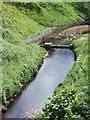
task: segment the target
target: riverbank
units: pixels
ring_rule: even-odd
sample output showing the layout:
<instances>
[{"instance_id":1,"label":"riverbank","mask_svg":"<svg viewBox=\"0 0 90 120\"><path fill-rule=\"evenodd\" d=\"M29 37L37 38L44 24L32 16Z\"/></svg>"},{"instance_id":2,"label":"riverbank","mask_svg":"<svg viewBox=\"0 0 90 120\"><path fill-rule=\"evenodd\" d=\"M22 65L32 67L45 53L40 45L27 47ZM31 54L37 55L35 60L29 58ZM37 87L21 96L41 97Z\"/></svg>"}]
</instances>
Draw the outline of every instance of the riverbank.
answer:
<instances>
[{"instance_id":1,"label":"riverbank","mask_svg":"<svg viewBox=\"0 0 90 120\"><path fill-rule=\"evenodd\" d=\"M88 34L87 37L82 38L77 40L73 40L73 44L75 45L75 52L77 57L76 61L73 66L66 78L64 82L59 84L57 88L56 87L55 92L53 96L50 100L50 104L46 104L44 109L43 110L44 113L38 118L35 119L40 120L49 120L53 119L53 120L57 119L61 120L62 119L66 120L67 119L71 120L76 119L81 120L81 119L85 120L89 120L90 118L90 113L89 94L89 90L88 85L89 87L88 74Z\"/></svg>"},{"instance_id":2,"label":"riverbank","mask_svg":"<svg viewBox=\"0 0 90 120\"><path fill-rule=\"evenodd\" d=\"M43 57L45 53L45 50L40 47L39 45L35 44L27 44L25 40L24 41L25 37L21 32L18 31L19 27L21 31L21 28L25 30L26 27L24 23L20 24L19 23L18 21L22 21L20 20L22 17L22 20L26 19L27 23L29 23L28 22L29 18L28 18L18 10L14 7L6 3L2 5L2 12L1 10L2 18L2 39L1 43L2 43L1 49L2 53L2 75L3 73L2 81L2 85L0 88L0 97L2 98L2 102L0 104L0 112L2 108L5 111L8 109L6 108L10 101L13 101L15 97L16 98L18 94L20 94L24 86L26 86L27 83L32 81L32 77L34 77L38 71L39 66L42 64ZM35 25L37 24L33 21L32 22L35 26L37 29L38 27L39 26L41 29L40 25ZM37 33L40 29L39 29L35 32ZM10 17L13 16L14 14L14 17ZM31 21L29 22L30 24L31 22ZM14 12L15 14L12 13ZM10 14L9 12L10 10Z\"/></svg>"},{"instance_id":3,"label":"riverbank","mask_svg":"<svg viewBox=\"0 0 90 120\"><path fill-rule=\"evenodd\" d=\"M2 104L4 105L8 104L8 101L13 97L11 96L15 96L20 92L21 92L23 84L27 84L27 82L31 80L32 76L37 72L38 68L38 67L41 63L45 51L36 44L30 44L26 43L26 37L33 36L40 33L42 31L49 27L51 27L63 25L67 23L73 22L81 19L86 16L86 12L85 14L84 11L80 12L77 8L77 4L76 7L76 9L72 4L66 3L54 3L21 3L15 2L17 3L4 3L1 5L0 5L2 8L1 12L2 16L2 39L3 37L2 44L2 70L3 77L2 82L2 90L0 90L2 99ZM85 9L87 9L83 7L83 11ZM56 18L59 16L59 19ZM78 11L77 13L76 15L76 11ZM81 15L82 17L79 16ZM72 10L72 14L71 12Z\"/></svg>"},{"instance_id":4,"label":"riverbank","mask_svg":"<svg viewBox=\"0 0 90 120\"><path fill-rule=\"evenodd\" d=\"M59 78L61 78L61 81L64 81L67 74L72 66L74 62L74 56L73 52L68 49L55 49L51 55L45 58L42 65L35 78L32 82L32 83L27 85L26 89L23 90L22 94L9 105L8 108L7 112L4 115L3 113L3 118L18 118L23 117L21 118L26 118L26 115L31 115L31 117L36 115L36 111L42 111L42 109L47 101L47 103L49 102L48 97L52 96L53 92L58 84L59 84L60 80ZM35 115L34 113L35 110ZM58 72L59 70L59 74ZM31 113L28 113L29 112Z\"/></svg>"}]
</instances>

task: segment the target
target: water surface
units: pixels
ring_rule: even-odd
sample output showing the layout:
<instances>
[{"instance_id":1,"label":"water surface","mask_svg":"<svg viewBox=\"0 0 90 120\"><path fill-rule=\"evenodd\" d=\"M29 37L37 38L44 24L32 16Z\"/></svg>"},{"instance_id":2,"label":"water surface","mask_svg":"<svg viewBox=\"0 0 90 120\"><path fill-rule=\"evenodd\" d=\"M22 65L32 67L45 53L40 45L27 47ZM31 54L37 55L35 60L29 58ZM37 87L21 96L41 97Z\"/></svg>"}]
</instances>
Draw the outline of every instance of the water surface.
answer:
<instances>
[{"instance_id":1,"label":"water surface","mask_svg":"<svg viewBox=\"0 0 90 120\"><path fill-rule=\"evenodd\" d=\"M44 108L45 103L49 102L48 97L50 97L53 93L56 87L59 83L64 81L67 74L72 66L74 62L74 56L73 52L68 49L55 49L55 50L52 55L44 59L44 60L43 64L36 77L27 87L22 93L18 99L14 101L15 102L11 105L10 106L8 110L5 114L4 117L7 118L18 118L23 114L26 112L30 112L33 109L38 109L42 110L43 106Z\"/></svg>"}]
</instances>

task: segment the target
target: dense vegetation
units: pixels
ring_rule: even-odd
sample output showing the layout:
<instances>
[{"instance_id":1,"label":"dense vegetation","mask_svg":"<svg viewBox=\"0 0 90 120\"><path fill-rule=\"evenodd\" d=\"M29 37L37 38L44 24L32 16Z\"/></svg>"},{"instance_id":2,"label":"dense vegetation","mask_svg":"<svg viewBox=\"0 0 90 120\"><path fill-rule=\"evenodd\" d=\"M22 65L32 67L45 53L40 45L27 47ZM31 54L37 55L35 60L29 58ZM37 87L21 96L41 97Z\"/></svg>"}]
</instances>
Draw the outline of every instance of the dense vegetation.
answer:
<instances>
[{"instance_id":1,"label":"dense vegetation","mask_svg":"<svg viewBox=\"0 0 90 120\"><path fill-rule=\"evenodd\" d=\"M59 84L55 91L55 92L51 100L50 104L46 104L44 109L43 110L44 113L37 119L42 120L76 120L74 119L81 120L89 120L90 118L90 105L89 96L90 92L89 87L88 70L88 38L83 38L81 39L72 41L75 46L75 50L77 58L77 59L69 73L66 78L64 82Z\"/></svg>"},{"instance_id":2,"label":"dense vegetation","mask_svg":"<svg viewBox=\"0 0 90 120\"><path fill-rule=\"evenodd\" d=\"M43 49L38 46L38 44L30 44L26 43L26 38L33 36L40 33L43 30L49 27L58 26L64 25L64 24L79 20L88 17L90 12L88 12L88 16L86 16L86 14L84 11L86 9L88 10L87 6L89 5L85 3L84 2L83 6L83 11L81 11L81 9L79 9L77 4L75 4L67 3L59 2L61 3L46 3L48 2L42 3L25 3L21 2L21 3L14 2L12 3L4 3L0 6L2 6L2 12L1 10L2 18L2 48L3 48L1 52L2 52L2 60L3 60L2 64L3 70L2 68L3 74L2 93L2 98L3 104L6 104L11 97L17 94L21 91L23 84L25 84L29 81L30 81L33 75L37 72L38 68L38 67L41 63L43 56L45 52ZM66 93L66 97L68 94L69 93ZM86 5L84 8L84 3ZM81 7L82 7L82 6L80 3Z\"/></svg>"},{"instance_id":3,"label":"dense vegetation","mask_svg":"<svg viewBox=\"0 0 90 120\"><path fill-rule=\"evenodd\" d=\"M27 44L25 40L24 41L24 36L22 32L23 30L28 31L31 33L32 32L28 30L27 29L26 25L30 26L29 18L28 18L21 13L16 9L14 9L14 7L7 5L3 5L2 22L2 39L3 37L2 44L2 57L3 63L2 61L3 70L2 68L3 75L2 92L2 101L5 105L12 96L16 96L22 89L23 85L27 83L28 81L32 80L32 76L35 75L38 69L38 68L42 61L43 56L45 52L44 50L37 45L35 44ZM35 29L36 29L36 33L40 30L36 28L38 28L38 25L33 21L32 23L33 29L32 31L35 32ZM22 18L23 18L23 21L19 20ZM13 9L15 13L14 15L13 13ZM19 30L21 30L21 33L19 33ZM25 18L26 20L27 23L25 23ZM17 14L18 12L18 16ZM12 16L13 15L15 16Z\"/></svg>"},{"instance_id":4,"label":"dense vegetation","mask_svg":"<svg viewBox=\"0 0 90 120\"><path fill-rule=\"evenodd\" d=\"M59 3L55 2L47 2L41 3L43 2L36 2L38 3L34 2L28 3L24 2L26 3L13 3L12 5L16 6L19 10L23 11L23 13L25 13L28 17L32 19L41 25L45 26L43 27L48 27L59 26L63 25L67 23L73 22L78 20L83 19L90 17L90 4L86 3L73 3L57 2Z\"/></svg>"}]
</instances>

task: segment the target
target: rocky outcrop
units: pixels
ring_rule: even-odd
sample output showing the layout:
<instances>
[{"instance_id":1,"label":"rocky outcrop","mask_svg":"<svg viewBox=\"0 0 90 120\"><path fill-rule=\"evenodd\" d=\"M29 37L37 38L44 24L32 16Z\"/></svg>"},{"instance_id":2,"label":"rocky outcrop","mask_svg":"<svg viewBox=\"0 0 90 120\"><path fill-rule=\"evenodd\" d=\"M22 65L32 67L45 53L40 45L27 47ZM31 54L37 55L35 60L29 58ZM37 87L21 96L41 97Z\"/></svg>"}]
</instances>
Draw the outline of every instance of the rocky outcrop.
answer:
<instances>
[{"instance_id":1,"label":"rocky outcrop","mask_svg":"<svg viewBox=\"0 0 90 120\"><path fill-rule=\"evenodd\" d=\"M45 39L46 39L50 36L55 34L63 30L77 26L89 24L90 23L90 19L86 19L88 20L80 21L79 21L65 25L64 26L56 27L51 28L47 29L41 33L35 36L28 39L27 38L27 42L34 42L41 41L45 41Z\"/></svg>"}]
</instances>

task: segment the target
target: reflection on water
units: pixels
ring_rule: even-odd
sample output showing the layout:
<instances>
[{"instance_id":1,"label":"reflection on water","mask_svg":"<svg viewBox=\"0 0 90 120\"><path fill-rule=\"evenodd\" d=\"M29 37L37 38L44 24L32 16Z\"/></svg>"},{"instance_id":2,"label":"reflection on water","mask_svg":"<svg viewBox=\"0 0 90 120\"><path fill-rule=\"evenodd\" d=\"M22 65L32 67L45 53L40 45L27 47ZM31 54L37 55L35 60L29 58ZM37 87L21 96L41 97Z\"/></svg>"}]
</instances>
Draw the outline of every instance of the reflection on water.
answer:
<instances>
[{"instance_id":1,"label":"reflection on water","mask_svg":"<svg viewBox=\"0 0 90 120\"><path fill-rule=\"evenodd\" d=\"M4 116L4 117L9 118L19 118L21 115L22 114L26 112L30 112L33 109L39 108L41 111L44 106L46 102L49 102L48 97L49 97L53 94L54 90L59 83L64 81L64 80L66 76L69 71L69 70L72 66L74 62L74 57L73 52L68 49L56 49L52 55L44 59L44 62L35 79L32 83L31 82L23 92L19 98L12 104L7 112Z\"/></svg>"}]
</instances>

